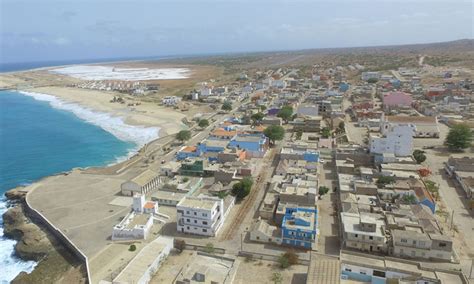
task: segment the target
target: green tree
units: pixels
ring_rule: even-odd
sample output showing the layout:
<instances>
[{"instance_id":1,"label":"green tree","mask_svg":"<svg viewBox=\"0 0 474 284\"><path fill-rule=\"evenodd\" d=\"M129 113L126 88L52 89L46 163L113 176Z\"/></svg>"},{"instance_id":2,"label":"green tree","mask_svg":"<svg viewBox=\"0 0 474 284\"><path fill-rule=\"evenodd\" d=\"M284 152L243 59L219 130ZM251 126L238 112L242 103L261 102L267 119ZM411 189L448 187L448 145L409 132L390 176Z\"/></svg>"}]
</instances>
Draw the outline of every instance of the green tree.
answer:
<instances>
[{"instance_id":1,"label":"green tree","mask_svg":"<svg viewBox=\"0 0 474 284\"><path fill-rule=\"evenodd\" d=\"M344 133L345 131L345 123L342 121L341 121L338 126L338 132L340 133Z\"/></svg>"},{"instance_id":2,"label":"green tree","mask_svg":"<svg viewBox=\"0 0 474 284\"><path fill-rule=\"evenodd\" d=\"M287 122L292 118L293 112L293 108L290 106L283 106L279 111L276 116L281 118L286 122Z\"/></svg>"},{"instance_id":3,"label":"green tree","mask_svg":"<svg viewBox=\"0 0 474 284\"><path fill-rule=\"evenodd\" d=\"M190 139L191 137L191 132L188 130L183 130L179 131L176 135L176 138L179 140L183 142Z\"/></svg>"},{"instance_id":4,"label":"green tree","mask_svg":"<svg viewBox=\"0 0 474 284\"><path fill-rule=\"evenodd\" d=\"M268 108L264 105L260 105L260 110L262 111L264 111Z\"/></svg>"},{"instance_id":5,"label":"green tree","mask_svg":"<svg viewBox=\"0 0 474 284\"><path fill-rule=\"evenodd\" d=\"M424 154L425 152L421 150L416 150L413 152L413 156L415 160L416 160L418 164L420 164L426 160L426 155Z\"/></svg>"},{"instance_id":6,"label":"green tree","mask_svg":"<svg viewBox=\"0 0 474 284\"><path fill-rule=\"evenodd\" d=\"M278 261L280 265L281 268L286 268L292 265L294 265L298 263L299 258L297 254L293 251L287 251L279 256Z\"/></svg>"},{"instance_id":7,"label":"green tree","mask_svg":"<svg viewBox=\"0 0 474 284\"><path fill-rule=\"evenodd\" d=\"M381 176L377 179L376 184L378 187L379 188L384 188L386 185L391 184L395 182L395 178L391 176Z\"/></svg>"},{"instance_id":8,"label":"green tree","mask_svg":"<svg viewBox=\"0 0 474 284\"><path fill-rule=\"evenodd\" d=\"M368 83L373 84L377 83L378 81L378 79L376 78L369 78L367 81Z\"/></svg>"},{"instance_id":9,"label":"green tree","mask_svg":"<svg viewBox=\"0 0 474 284\"><path fill-rule=\"evenodd\" d=\"M471 146L472 140L472 133L469 127L465 124L460 124L453 126L450 130L445 140L445 144L449 149L453 151L460 151L467 148Z\"/></svg>"},{"instance_id":10,"label":"green tree","mask_svg":"<svg viewBox=\"0 0 474 284\"><path fill-rule=\"evenodd\" d=\"M203 119L199 120L199 124L198 122L199 127L204 128L208 127L209 125L209 121L206 119Z\"/></svg>"},{"instance_id":11,"label":"green tree","mask_svg":"<svg viewBox=\"0 0 474 284\"><path fill-rule=\"evenodd\" d=\"M299 129L298 129L296 133L296 138L297 140L301 140L303 134L303 130Z\"/></svg>"},{"instance_id":12,"label":"green tree","mask_svg":"<svg viewBox=\"0 0 474 284\"><path fill-rule=\"evenodd\" d=\"M251 116L251 120L253 121L253 124L256 124L262 120L265 116L262 112L257 112L259 113L256 113Z\"/></svg>"},{"instance_id":13,"label":"green tree","mask_svg":"<svg viewBox=\"0 0 474 284\"><path fill-rule=\"evenodd\" d=\"M136 245L133 244L129 246L129 251L133 252L134 251L136 250Z\"/></svg>"},{"instance_id":14,"label":"green tree","mask_svg":"<svg viewBox=\"0 0 474 284\"><path fill-rule=\"evenodd\" d=\"M331 131L328 127L324 127L321 131L321 134L323 138L329 138L331 135Z\"/></svg>"},{"instance_id":15,"label":"green tree","mask_svg":"<svg viewBox=\"0 0 474 284\"><path fill-rule=\"evenodd\" d=\"M264 130L264 135L269 138L272 143L273 143L278 140L282 140L284 137L285 131L283 127L278 125L271 125Z\"/></svg>"},{"instance_id":16,"label":"green tree","mask_svg":"<svg viewBox=\"0 0 474 284\"><path fill-rule=\"evenodd\" d=\"M324 195L329 192L330 189L328 187L324 186L320 186L319 189L319 194L320 196Z\"/></svg>"},{"instance_id":17,"label":"green tree","mask_svg":"<svg viewBox=\"0 0 474 284\"><path fill-rule=\"evenodd\" d=\"M222 110L227 111L231 111L232 109L232 103L229 101L225 101L222 106Z\"/></svg>"},{"instance_id":18,"label":"green tree","mask_svg":"<svg viewBox=\"0 0 474 284\"><path fill-rule=\"evenodd\" d=\"M247 177L246 177L241 181L239 182L234 184L232 188L232 195L236 196L238 200L239 199L242 199L247 196L250 192L253 184L253 180L251 178Z\"/></svg>"},{"instance_id":19,"label":"green tree","mask_svg":"<svg viewBox=\"0 0 474 284\"><path fill-rule=\"evenodd\" d=\"M402 197L402 201L405 203L412 204L416 204L417 200L415 196L410 194L407 194Z\"/></svg>"}]
</instances>

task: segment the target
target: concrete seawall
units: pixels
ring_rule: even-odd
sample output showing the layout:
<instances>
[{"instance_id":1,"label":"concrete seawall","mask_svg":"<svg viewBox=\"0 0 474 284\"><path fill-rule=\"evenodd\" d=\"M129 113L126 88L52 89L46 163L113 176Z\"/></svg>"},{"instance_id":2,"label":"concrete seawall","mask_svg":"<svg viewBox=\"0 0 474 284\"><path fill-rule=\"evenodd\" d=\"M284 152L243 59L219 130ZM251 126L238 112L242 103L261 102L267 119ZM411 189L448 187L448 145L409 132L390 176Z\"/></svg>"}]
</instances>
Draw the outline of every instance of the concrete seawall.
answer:
<instances>
[{"instance_id":1,"label":"concrete seawall","mask_svg":"<svg viewBox=\"0 0 474 284\"><path fill-rule=\"evenodd\" d=\"M34 188L27 192L25 199L25 208L26 212L31 219L36 223L41 225L41 227L47 229L47 231L57 238L66 249L68 250L82 262L85 264L86 271L87 277L87 282L92 284L89 266L89 262L87 256L64 234L56 227L43 215L35 209L29 204L28 197L31 192L35 190Z\"/></svg>"}]
</instances>

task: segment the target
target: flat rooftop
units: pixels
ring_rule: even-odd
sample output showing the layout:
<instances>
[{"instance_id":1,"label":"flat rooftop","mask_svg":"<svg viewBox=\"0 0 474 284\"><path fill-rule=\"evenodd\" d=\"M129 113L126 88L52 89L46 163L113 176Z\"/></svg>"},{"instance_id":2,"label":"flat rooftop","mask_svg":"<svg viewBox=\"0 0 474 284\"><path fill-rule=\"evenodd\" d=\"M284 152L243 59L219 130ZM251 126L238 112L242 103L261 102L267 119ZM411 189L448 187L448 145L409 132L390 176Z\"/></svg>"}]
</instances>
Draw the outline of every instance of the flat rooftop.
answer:
<instances>
[{"instance_id":1,"label":"flat rooftop","mask_svg":"<svg viewBox=\"0 0 474 284\"><path fill-rule=\"evenodd\" d=\"M172 239L170 238L159 237L154 241L150 243L139 252L136 256L122 271L114 280L114 283L134 283L144 275L150 266L167 246L172 247ZM171 241L164 241L168 239Z\"/></svg>"},{"instance_id":2,"label":"flat rooftop","mask_svg":"<svg viewBox=\"0 0 474 284\"><path fill-rule=\"evenodd\" d=\"M217 201L217 200L210 199L210 197L185 197L176 205L179 207L184 207L188 208L197 209L212 210L212 209Z\"/></svg>"}]
</instances>

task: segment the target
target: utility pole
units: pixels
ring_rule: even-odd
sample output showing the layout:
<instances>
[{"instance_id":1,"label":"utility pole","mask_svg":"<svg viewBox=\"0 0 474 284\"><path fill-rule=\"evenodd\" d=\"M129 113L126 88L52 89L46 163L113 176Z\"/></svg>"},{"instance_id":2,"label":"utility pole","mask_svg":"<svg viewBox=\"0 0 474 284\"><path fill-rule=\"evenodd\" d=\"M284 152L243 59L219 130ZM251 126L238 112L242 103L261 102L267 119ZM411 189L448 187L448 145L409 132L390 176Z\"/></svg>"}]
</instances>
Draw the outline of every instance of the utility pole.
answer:
<instances>
[{"instance_id":1,"label":"utility pole","mask_svg":"<svg viewBox=\"0 0 474 284\"><path fill-rule=\"evenodd\" d=\"M450 230L454 229L453 228L453 222L454 214L454 210L452 210L451 219L451 221Z\"/></svg>"}]
</instances>

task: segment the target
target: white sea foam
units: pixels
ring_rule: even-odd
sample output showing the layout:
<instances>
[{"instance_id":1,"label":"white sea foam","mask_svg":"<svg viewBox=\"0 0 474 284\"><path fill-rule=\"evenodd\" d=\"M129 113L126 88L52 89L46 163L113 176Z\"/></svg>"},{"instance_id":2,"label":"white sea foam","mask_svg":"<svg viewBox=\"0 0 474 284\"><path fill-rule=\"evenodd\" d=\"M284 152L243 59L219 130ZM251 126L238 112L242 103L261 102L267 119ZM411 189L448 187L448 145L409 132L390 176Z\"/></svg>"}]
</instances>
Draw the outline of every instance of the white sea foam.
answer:
<instances>
[{"instance_id":1,"label":"white sea foam","mask_svg":"<svg viewBox=\"0 0 474 284\"><path fill-rule=\"evenodd\" d=\"M48 102L52 107L63 110L69 111L76 115L79 118L89 123L100 127L106 131L112 134L122 141L131 142L135 144L140 148L149 142L159 137L159 127L151 127L133 126L125 123L122 117L115 117L103 112L97 112L74 103L68 103L61 100L54 96L40 93L33 92L19 91L23 94L32 97L37 100Z\"/></svg>"},{"instance_id":2,"label":"white sea foam","mask_svg":"<svg viewBox=\"0 0 474 284\"><path fill-rule=\"evenodd\" d=\"M20 259L14 255L14 248L16 241L9 239L5 238L4 235L3 222L1 217L0 220L0 283L8 283L14 279L20 272L24 271L29 273L33 270L37 263L33 261L24 261ZM0 217L7 211L6 200L0 197Z\"/></svg>"},{"instance_id":3,"label":"white sea foam","mask_svg":"<svg viewBox=\"0 0 474 284\"><path fill-rule=\"evenodd\" d=\"M116 68L112 66L100 66L76 65L74 66L69 66L50 70L50 72L65 75L84 80L119 80L130 81L153 80L185 79L189 77L191 71L187 68L160 68L156 69L142 68Z\"/></svg>"}]
</instances>

